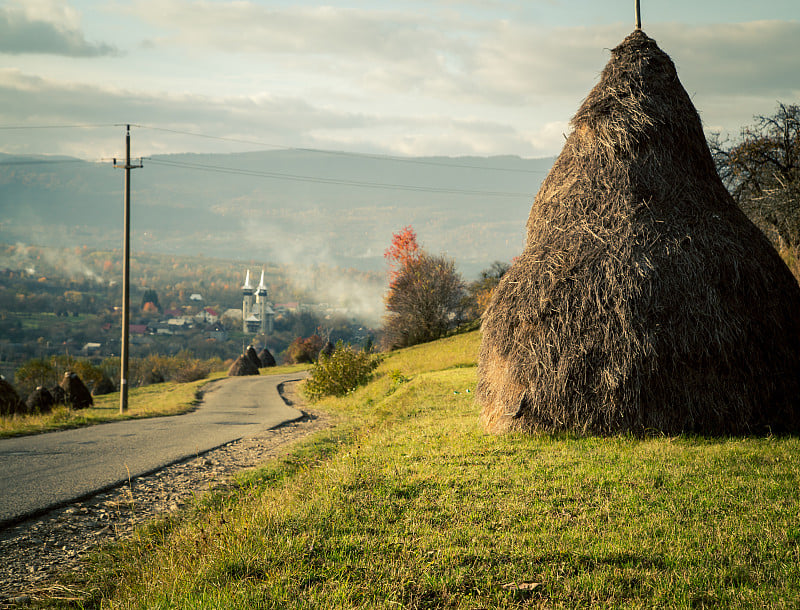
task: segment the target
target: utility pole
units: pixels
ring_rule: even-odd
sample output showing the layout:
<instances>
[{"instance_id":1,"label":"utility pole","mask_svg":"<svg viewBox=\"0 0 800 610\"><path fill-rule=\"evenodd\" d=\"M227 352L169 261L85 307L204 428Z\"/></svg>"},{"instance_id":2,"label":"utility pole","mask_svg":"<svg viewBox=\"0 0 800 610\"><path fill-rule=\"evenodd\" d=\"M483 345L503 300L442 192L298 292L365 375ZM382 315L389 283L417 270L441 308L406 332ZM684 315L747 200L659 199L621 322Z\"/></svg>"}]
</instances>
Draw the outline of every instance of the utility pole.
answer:
<instances>
[{"instance_id":1,"label":"utility pole","mask_svg":"<svg viewBox=\"0 0 800 610\"><path fill-rule=\"evenodd\" d=\"M128 365L129 331L130 272L129 268L130 258L130 170L143 167L140 159L137 165L131 165L130 152L130 125L126 125L126 157L124 166L118 166L114 158L114 167L124 169L124 192L123 251L123 286L121 354L120 389L120 414L128 410Z\"/></svg>"},{"instance_id":2,"label":"utility pole","mask_svg":"<svg viewBox=\"0 0 800 610\"><path fill-rule=\"evenodd\" d=\"M640 0L635 0L635 13L636 25L636 29L639 30L641 29L641 19L640 4Z\"/></svg>"}]
</instances>

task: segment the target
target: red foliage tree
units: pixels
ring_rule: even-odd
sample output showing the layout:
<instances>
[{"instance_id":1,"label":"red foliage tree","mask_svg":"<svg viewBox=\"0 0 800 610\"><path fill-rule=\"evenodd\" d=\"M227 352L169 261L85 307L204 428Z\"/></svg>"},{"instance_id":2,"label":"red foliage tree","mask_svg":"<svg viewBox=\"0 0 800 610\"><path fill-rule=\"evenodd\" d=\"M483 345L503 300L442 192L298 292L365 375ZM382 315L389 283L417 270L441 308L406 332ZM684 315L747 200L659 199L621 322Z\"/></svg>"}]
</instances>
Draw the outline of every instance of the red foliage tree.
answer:
<instances>
[{"instance_id":1,"label":"red foliage tree","mask_svg":"<svg viewBox=\"0 0 800 610\"><path fill-rule=\"evenodd\" d=\"M314 363L317 359L318 355L324 344L322 338L315 334L307 338L298 337L291 343L287 349L287 359L289 363Z\"/></svg>"},{"instance_id":2,"label":"red foliage tree","mask_svg":"<svg viewBox=\"0 0 800 610\"><path fill-rule=\"evenodd\" d=\"M393 234L390 246L384 251L384 258L388 261L390 266L389 277L390 290L405 266L418 260L423 252L417 241L417 235L410 225L403 228L398 232Z\"/></svg>"}]
</instances>

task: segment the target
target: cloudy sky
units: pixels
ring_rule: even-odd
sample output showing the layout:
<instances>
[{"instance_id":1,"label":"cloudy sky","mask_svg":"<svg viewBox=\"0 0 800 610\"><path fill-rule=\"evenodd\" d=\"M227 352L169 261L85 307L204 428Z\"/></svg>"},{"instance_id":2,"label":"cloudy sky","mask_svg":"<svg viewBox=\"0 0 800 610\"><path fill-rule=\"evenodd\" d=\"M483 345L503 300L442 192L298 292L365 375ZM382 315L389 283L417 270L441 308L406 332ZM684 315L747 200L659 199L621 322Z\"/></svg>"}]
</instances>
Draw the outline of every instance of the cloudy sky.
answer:
<instances>
[{"instance_id":1,"label":"cloudy sky","mask_svg":"<svg viewBox=\"0 0 800 610\"><path fill-rule=\"evenodd\" d=\"M613 48L633 29L633 0L333 0L326 4L299 0L0 0L0 153L68 154L91 160L121 155L124 131L118 124L133 123L134 156L171 152L221 152L290 147L306 147L399 155L494 155L547 156L559 153L568 121L597 79ZM797 103L800 98L800 3L796 0L670 0L642 0L643 28L674 59L684 86L692 96L708 130L736 131L756 114L771 114L778 101Z\"/></svg>"}]
</instances>

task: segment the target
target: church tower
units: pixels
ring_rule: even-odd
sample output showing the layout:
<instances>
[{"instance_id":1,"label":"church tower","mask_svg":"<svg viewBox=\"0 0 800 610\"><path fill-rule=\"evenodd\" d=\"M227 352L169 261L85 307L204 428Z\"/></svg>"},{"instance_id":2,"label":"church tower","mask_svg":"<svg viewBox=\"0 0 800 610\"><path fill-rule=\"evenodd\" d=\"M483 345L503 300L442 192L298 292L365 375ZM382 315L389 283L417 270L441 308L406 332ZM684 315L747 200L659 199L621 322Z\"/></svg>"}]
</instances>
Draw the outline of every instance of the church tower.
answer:
<instances>
[{"instance_id":1,"label":"church tower","mask_svg":"<svg viewBox=\"0 0 800 610\"><path fill-rule=\"evenodd\" d=\"M264 271L262 268L260 282L256 292L256 303L260 325L260 333L264 335L273 333L273 328L274 312L270 306L268 300L268 292L264 280Z\"/></svg>"},{"instance_id":2,"label":"church tower","mask_svg":"<svg viewBox=\"0 0 800 610\"><path fill-rule=\"evenodd\" d=\"M250 273L248 268L244 285L242 287L243 299L242 316L243 332L248 333L247 320L254 312L254 290L250 282ZM263 272L262 274L262 280L263 278Z\"/></svg>"}]
</instances>

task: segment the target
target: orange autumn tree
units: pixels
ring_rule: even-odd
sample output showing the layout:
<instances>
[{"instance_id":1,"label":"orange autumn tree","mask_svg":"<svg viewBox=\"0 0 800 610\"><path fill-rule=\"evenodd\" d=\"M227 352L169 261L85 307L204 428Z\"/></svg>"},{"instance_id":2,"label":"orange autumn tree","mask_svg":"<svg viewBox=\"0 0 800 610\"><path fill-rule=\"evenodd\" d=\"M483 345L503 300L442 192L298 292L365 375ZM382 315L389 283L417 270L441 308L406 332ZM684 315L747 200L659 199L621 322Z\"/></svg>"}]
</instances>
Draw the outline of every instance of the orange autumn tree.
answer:
<instances>
[{"instance_id":1,"label":"orange autumn tree","mask_svg":"<svg viewBox=\"0 0 800 610\"><path fill-rule=\"evenodd\" d=\"M454 261L444 256L432 256L425 252L418 244L415 232L409 225L393 236L390 246L383 254L389 263L389 288L385 299L387 312L384 319L382 344L386 349L394 349L434 340L443 336L462 321L464 286L463 280L456 270Z\"/></svg>"},{"instance_id":2,"label":"orange autumn tree","mask_svg":"<svg viewBox=\"0 0 800 610\"><path fill-rule=\"evenodd\" d=\"M412 227L409 225L404 227L398 232L393 234L390 246L384 251L384 257L389 263L390 268L389 273L389 285L391 290L401 272L406 265L419 259L423 252L417 241L416 233Z\"/></svg>"}]
</instances>

